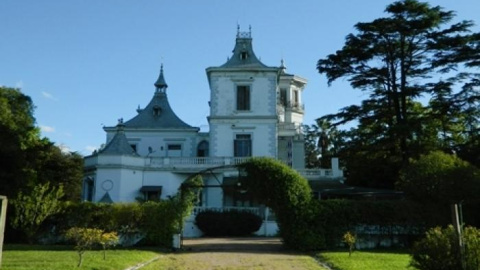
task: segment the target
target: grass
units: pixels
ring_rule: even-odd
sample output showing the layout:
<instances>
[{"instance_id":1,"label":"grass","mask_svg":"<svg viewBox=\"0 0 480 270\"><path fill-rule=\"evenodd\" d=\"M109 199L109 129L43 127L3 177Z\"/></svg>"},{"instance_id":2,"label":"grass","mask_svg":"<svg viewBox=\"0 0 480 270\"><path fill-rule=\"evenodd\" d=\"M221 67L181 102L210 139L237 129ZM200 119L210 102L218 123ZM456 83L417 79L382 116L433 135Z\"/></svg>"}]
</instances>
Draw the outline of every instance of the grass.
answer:
<instances>
[{"instance_id":1,"label":"grass","mask_svg":"<svg viewBox=\"0 0 480 270\"><path fill-rule=\"evenodd\" d=\"M87 251L84 255L83 263L81 267L77 267L78 260L78 256L77 252L73 250L73 247L63 246L48 246L26 245L6 245L4 248L1 270L65 270L70 269L87 270L120 270L154 258L160 254L152 250L130 250L124 249L112 250L108 250L106 256L106 260L103 260L103 251L96 250L94 251Z\"/></svg>"},{"instance_id":2,"label":"grass","mask_svg":"<svg viewBox=\"0 0 480 270\"><path fill-rule=\"evenodd\" d=\"M137 249L131 250L125 249L111 250L107 251L107 258L103 260L103 251L87 251L84 255L83 267L77 268L78 256L71 246L39 246L17 245L6 245L3 253L2 270L65 270L70 269L87 270L122 270L139 263L148 261L160 256L159 259L141 269L146 270L162 269L195 270L200 269L233 270L253 269L260 270L264 269L285 270L290 269L325 270L310 255L291 253L221 252L193 252L161 253L155 250ZM403 251L376 251L355 251L350 258L347 251L328 251L317 254L321 261L326 263L336 270L411 270L415 268L409 268L410 255Z\"/></svg>"},{"instance_id":3,"label":"grass","mask_svg":"<svg viewBox=\"0 0 480 270\"><path fill-rule=\"evenodd\" d=\"M318 254L320 261L324 262L333 267L333 269L340 270L386 270L384 269L393 270L404 270L408 269L413 270L416 268L409 267L410 260L410 256L407 252L395 250L393 251L387 251L372 250L368 251L357 251L353 252L350 258L347 251L340 251L322 252Z\"/></svg>"}]
</instances>

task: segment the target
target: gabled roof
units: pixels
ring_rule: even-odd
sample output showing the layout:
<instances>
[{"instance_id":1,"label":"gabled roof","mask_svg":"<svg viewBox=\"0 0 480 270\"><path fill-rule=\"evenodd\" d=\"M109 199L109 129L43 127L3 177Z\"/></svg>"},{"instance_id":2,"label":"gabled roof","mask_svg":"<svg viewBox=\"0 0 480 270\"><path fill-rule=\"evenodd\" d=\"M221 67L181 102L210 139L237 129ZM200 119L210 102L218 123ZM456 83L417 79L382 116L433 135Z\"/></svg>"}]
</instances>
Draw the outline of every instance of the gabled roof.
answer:
<instances>
[{"instance_id":1,"label":"gabled roof","mask_svg":"<svg viewBox=\"0 0 480 270\"><path fill-rule=\"evenodd\" d=\"M133 155L138 156L138 155L131 146L128 141L125 135L124 130L124 124L120 122L117 126L117 132L108 144L103 149L99 151L99 154L103 154L124 155Z\"/></svg>"},{"instance_id":2,"label":"gabled roof","mask_svg":"<svg viewBox=\"0 0 480 270\"><path fill-rule=\"evenodd\" d=\"M138 115L127 121L124 124L126 128L142 128L185 129L198 130L198 128L190 126L181 120L173 111L169 104L166 91L168 86L164 79L163 70L163 65L159 76L155 84L156 89L153 97L147 106L143 109L137 109Z\"/></svg>"}]
</instances>

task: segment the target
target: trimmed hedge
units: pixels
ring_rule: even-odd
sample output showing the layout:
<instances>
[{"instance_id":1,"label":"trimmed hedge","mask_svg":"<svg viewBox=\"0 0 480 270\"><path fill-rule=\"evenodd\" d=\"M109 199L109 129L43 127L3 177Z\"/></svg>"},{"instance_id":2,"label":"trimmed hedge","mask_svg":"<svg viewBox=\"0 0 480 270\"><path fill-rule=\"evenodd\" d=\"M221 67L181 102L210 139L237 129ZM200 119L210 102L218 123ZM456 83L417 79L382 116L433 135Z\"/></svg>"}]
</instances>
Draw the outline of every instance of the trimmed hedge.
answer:
<instances>
[{"instance_id":1,"label":"trimmed hedge","mask_svg":"<svg viewBox=\"0 0 480 270\"><path fill-rule=\"evenodd\" d=\"M381 235L387 238L392 238L395 236L404 236L405 241L403 244L407 246L411 245L416 238L429 228L439 225L446 225L450 220L449 208L436 205L426 205L411 201L404 200L396 201L366 201L344 200L326 200L316 202L317 211L317 226L322 226L319 233L325 233L325 247L331 248L336 246L340 243L342 235L347 231L355 231L357 235L361 238L370 234ZM368 231L369 228L375 231ZM365 229L359 229L359 226Z\"/></svg>"},{"instance_id":2,"label":"trimmed hedge","mask_svg":"<svg viewBox=\"0 0 480 270\"><path fill-rule=\"evenodd\" d=\"M248 236L259 230L262 224L262 218L255 214L247 211L240 211L231 209L231 210L222 212L210 210L203 211L197 214L195 221L196 224L205 236Z\"/></svg>"},{"instance_id":3,"label":"trimmed hedge","mask_svg":"<svg viewBox=\"0 0 480 270\"><path fill-rule=\"evenodd\" d=\"M169 199L156 202L151 201L143 203L121 203L111 204L84 202L80 203L66 203L63 207L63 212L50 217L43 228L46 233L43 238L53 242L58 241L58 236L70 228L75 227L100 229L106 231L116 231L124 237L140 234L144 235L143 244L171 247L173 235L180 232L183 227L184 220L191 212L196 201L198 188L204 183L199 175L186 180L180 188L179 193L175 196Z\"/></svg>"},{"instance_id":4,"label":"trimmed hedge","mask_svg":"<svg viewBox=\"0 0 480 270\"><path fill-rule=\"evenodd\" d=\"M318 213L312 205L311 189L306 179L296 172L281 162L271 158L252 158L239 166L240 169L246 172L248 176L240 179L242 186L246 187L259 200L274 211L276 215L279 228L279 232L285 244L291 248L301 250L310 250L325 246L325 235L322 233L315 233L311 226L316 223L315 217Z\"/></svg>"},{"instance_id":5,"label":"trimmed hedge","mask_svg":"<svg viewBox=\"0 0 480 270\"><path fill-rule=\"evenodd\" d=\"M410 201L364 201L332 200L320 201L312 199L312 191L307 181L295 171L279 161L268 158L253 158L238 166L247 174L241 178L242 186L246 187L259 200L274 211L277 217L280 235L287 247L298 250L316 250L334 247L340 243L342 235L347 231L353 231L363 225L365 230L357 234L368 233L390 237L402 235L408 236L405 245L409 244L430 227L447 224L450 220L449 208L444 205L434 205L422 204Z\"/></svg>"}]
</instances>

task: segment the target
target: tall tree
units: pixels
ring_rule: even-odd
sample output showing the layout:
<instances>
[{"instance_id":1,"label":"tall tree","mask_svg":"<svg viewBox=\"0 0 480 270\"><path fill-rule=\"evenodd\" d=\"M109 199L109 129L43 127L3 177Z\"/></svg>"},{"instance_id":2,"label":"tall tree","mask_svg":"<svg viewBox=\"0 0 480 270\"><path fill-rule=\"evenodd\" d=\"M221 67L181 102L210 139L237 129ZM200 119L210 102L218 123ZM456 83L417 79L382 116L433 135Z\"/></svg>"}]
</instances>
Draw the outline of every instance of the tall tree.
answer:
<instances>
[{"instance_id":1,"label":"tall tree","mask_svg":"<svg viewBox=\"0 0 480 270\"><path fill-rule=\"evenodd\" d=\"M354 25L358 33L348 35L342 49L318 61L317 66L319 73L326 75L329 84L340 78L346 78L353 88L369 93L368 98L359 105L352 105L341 109L338 113L324 116L319 120L330 120L334 126L356 121L358 126L343 134L347 143L339 150L339 157L345 156L347 168L347 176L356 184L392 187L399 169L408 165L410 158L438 149L453 153L461 150L473 160L475 155L475 147L471 147L479 128L479 78L474 72L480 63L480 34L469 32L473 24L470 20L451 23L454 17L454 12L414 0L405 0L392 3L385 10L389 16ZM431 97L431 102L427 105L419 102L420 97Z\"/></svg>"},{"instance_id":2,"label":"tall tree","mask_svg":"<svg viewBox=\"0 0 480 270\"><path fill-rule=\"evenodd\" d=\"M37 143L39 136L39 131L35 126L35 120L33 116L34 105L31 98L21 93L19 89L4 87L0 87L0 195L14 196L20 187L27 185L33 173L27 164L27 150Z\"/></svg>"},{"instance_id":3,"label":"tall tree","mask_svg":"<svg viewBox=\"0 0 480 270\"><path fill-rule=\"evenodd\" d=\"M347 78L353 87L371 93L369 98L362 106L346 107L342 113L328 116L342 123L351 120L365 119L365 104L381 104L382 110L366 116L377 119L383 118L387 135L396 140L398 147L398 152L404 165L411 156L409 144L414 138L410 127L412 119L412 102L421 96L435 90L431 82L437 74L444 74L452 77L452 82L457 82L459 78L458 74L454 72L459 65L465 64L464 69L475 64L474 58L478 53L478 42L480 38L479 34L470 34L469 30L474 24L470 21L463 21L453 24L449 24L454 17L454 11L445 11L440 7L431 7L428 3L424 3L413 0L405 0L396 2L386 7L386 12L391 16L377 19L371 22L356 24L357 34L349 34L342 49L324 59L319 60L317 66L319 72L327 76L329 85L338 78Z\"/></svg>"},{"instance_id":4,"label":"tall tree","mask_svg":"<svg viewBox=\"0 0 480 270\"><path fill-rule=\"evenodd\" d=\"M331 158L337 155L336 150L339 143L338 139L342 137L337 136L338 131L335 126L332 126L328 120L318 119L314 125L303 125L303 132L305 137L306 165L307 168L331 168Z\"/></svg>"},{"instance_id":5,"label":"tall tree","mask_svg":"<svg viewBox=\"0 0 480 270\"><path fill-rule=\"evenodd\" d=\"M30 97L22 93L19 89L4 87L0 87L0 194L12 197L21 191L25 193L38 184L50 183L55 186L62 184L65 189L65 200L80 200L81 179L83 172L83 158L76 153L65 153L46 138L41 138L39 130L35 125L34 110L34 105Z\"/></svg>"}]
</instances>

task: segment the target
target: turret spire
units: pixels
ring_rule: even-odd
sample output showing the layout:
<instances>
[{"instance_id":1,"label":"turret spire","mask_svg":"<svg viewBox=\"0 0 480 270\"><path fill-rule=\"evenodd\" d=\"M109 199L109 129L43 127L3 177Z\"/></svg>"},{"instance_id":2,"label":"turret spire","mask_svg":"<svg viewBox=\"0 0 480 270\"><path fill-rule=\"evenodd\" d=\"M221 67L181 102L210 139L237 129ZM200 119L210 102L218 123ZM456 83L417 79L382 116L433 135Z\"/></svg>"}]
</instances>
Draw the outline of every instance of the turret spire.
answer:
<instances>
[{"instance_id":1,"label":"turret spire","mask_svg":"<svg viewBox=\"0 0 480 270\"><path fill-rule=\"evenodd\" d=\"M168 87L167 83L165 81L163 73L163 64L161 64L161 67L159 76L157 80L154 85L155 86L157 91L164 92L166 92L166 88Z\"/></svg>"}]
</instances>

